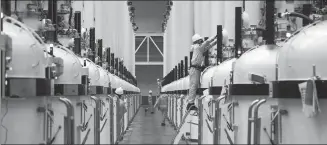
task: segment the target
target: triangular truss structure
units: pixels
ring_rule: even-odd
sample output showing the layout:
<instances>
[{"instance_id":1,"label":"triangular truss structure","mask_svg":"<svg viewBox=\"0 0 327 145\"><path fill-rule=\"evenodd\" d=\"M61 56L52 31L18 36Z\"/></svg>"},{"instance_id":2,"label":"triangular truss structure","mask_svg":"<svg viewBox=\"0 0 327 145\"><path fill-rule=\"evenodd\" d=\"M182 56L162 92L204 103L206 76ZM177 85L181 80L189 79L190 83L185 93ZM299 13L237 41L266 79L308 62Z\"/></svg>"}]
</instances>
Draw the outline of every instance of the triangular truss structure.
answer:
<instances>
[{"instance_id":1,"label":"triangular truss structure","mask_svg":"<svg viewBox=\"0 0 327 145\"><path fill-rule=\"evenodd\" d=\"M135 41L135 59L136 65L163 65L163 40L163 34L159 33L145 33L143 34L139 33L141 34L136 34L135 39L136 43Z\"/></svg>"}]
</instances>

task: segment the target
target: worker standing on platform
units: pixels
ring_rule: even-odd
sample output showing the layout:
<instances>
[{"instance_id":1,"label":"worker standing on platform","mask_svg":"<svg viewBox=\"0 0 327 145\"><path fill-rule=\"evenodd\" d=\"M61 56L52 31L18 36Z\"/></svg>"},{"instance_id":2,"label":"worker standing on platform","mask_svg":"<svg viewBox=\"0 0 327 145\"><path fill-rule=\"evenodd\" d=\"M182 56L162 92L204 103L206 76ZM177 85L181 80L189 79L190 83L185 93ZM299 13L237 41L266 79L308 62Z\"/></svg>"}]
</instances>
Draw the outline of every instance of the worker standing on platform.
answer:
<instances>
[{"instance_id":1,"label":"worker standing on platform","mask_svg":"<svg viewBox=\"0 0 327 145\"><path fill-rule=\"evenodd\" d=\"M187 100L188 101L187 110L197 110L197 108L195 105L196 94L198 87L200 83L200 77L204 60L204 53L214 46L217 42L217 40L215 40L217 36L215 36L205 41L203 39L199 34L195 34L192 38L193 44L191 50L192 53L193 51L193 55L191 57L191 63L189 72L190 80L189 92L189 96Z\"/></svg>"},{"instance_id":2,"label":"worker standing on platform","mask_svg":"<svg viewBox=\"0 0 327 145\"><path fill-rule=\"evenodd\" d=\"M149 109L151 112L151 114L154 114L154 111L152 99L152 90L149 90L149 94L148 98L149 104Z\"/></svg>"}]
</instances>

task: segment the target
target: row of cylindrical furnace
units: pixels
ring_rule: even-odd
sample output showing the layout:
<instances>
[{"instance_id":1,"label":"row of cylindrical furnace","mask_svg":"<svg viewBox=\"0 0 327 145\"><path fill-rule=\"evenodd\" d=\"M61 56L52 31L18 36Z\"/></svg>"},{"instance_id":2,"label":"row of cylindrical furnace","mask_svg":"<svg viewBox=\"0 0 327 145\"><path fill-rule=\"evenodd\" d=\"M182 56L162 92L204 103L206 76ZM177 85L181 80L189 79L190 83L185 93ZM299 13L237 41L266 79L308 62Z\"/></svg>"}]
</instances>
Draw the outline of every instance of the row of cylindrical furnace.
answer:
<instances>
[{"instance_id":1,"label":"row of cylindrical furnace","mask_svg":"<svg viewBox=\"0 0 327 145\"><path fill-rule=\"evenodd\" d=\"M222 55L223 45L221 25L217 26L217 64L210 67L206 56L205 67L201 74L201 80L197 95L196 103L199 109L196 116L192 116L191 122L183 122L186 114L187 97L189 88L188 61L187 57L165 76L161 94L169 97L169 119L179 134L184 123L188 126L184 132L184 139L202 144L294 144L298 143L304 144L326 143L327 123L322 120L327 120L326 95L327 88L326 79L327 70L324 64L327 54L326 44L327 32L327 20L320 20L314 22L304 18L306 22L303 28L295 32L279 46L275 44L274 30L274 1L266 1L266 25L264 38L267 44L254 47L244 52L242 48L242 7L235 7L236 17L234 56L226 59ZM299 16L303 19L303 15L290 13L290 16ZM306 95L303 90L307 91Z\"/></svg>"},{"instance_id":2,"label":"row of cylindrical furnace","mask_svg":"<svg viewBox=\"0 0 327 145\"><path fill-rule=\"evenodd\" d=\"M55 41L56 33L51 31L46 31L49 37L46 41L29 27L13 18L5 12L2 18L2 31L1 38L4 38L6 54L6 63L5 78L4 95L1 102L1 143L8 144L113 144L119 142L125 132L140 106L140 90L137 86L136 79L116 57L110 52L110 48L106 49L107 57L102 62L102 40L98 40L98 55L101 61L95 62L96 54L88 58L81 57L81 39L80 37L74 38L75 47L71 50ZM95 52L95 28L90 28L90 46L85 46ZM80 16L80 12L75 12L75 28L81 37ZM115 90L120 87L125 91L120 100L115 93ZM122 115L121 111L123 107L127 107L127 112ZM122 101L126 102L125 106L120 105ZM49 15L56 14L49 12Z\"/></svg>"}]
</instances>

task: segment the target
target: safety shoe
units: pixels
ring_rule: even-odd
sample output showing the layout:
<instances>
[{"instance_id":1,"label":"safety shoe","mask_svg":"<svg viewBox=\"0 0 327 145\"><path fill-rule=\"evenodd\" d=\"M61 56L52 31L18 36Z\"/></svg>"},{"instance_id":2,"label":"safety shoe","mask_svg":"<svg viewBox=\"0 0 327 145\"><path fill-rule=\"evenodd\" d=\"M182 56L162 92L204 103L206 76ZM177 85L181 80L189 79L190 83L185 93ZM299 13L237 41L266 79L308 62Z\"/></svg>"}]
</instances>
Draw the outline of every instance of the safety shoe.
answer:
<instances>
[{"instance_id":1,"label":"safety shoe","mask_svg":"<svg viewBox=\"0 0 327 145\"><path fill-rule=\"evenodd\" d=\"M198 109L195 105L194 103L188 103L187 106L187 108L185 109L190 110L197 110Z\"/></svg>"},{"instance_id":2,"label":"safety shoe","mask_svg":"<svg viewBox=\"0 0 327 145\"><path fill-rule=\"evenodd\" d=\"M163 122L162 121L161 126L165 126L165 123Z\"/></svg>"}]
</instances>

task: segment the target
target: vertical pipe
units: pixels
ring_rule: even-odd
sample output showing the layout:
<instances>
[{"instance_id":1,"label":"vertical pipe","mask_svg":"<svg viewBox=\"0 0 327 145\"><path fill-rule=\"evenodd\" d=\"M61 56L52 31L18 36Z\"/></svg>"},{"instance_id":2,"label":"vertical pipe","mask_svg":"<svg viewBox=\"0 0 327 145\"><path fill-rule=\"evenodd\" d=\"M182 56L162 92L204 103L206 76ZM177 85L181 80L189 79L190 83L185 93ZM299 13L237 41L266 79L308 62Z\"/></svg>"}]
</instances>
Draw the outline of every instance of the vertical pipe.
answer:
<instances>
[{"instance_id":1,"label":"vertical pipe","mask_svg":"<svg viewBox=\"0 0 327 145\"><path fill-rule=\"evenodd\" d=\"M202 99L198 99L198 109L202 111L199 111L198 114L198 144L201 145L202 143L203 127L203 108Z\"/></svg>"},{"instance_id":2,"label":"vertical pipe","mask_svg":"<svg viewBox=\"0 0 327 145\"><path fill-rule=\"evenodd\" d=\"M266 44L269 45L275 44L275 33L274 20L275 4L275 0L266 0L266 31L265 35L266 39Z\"/></svg>"},{"instance_id":3,"label":"vertical pipe","mask_svg":"<svg viewBox=\"0 0 327 145\"><path fill-rule=\"evenodd\" d=\"M177 80L181 78L181 64L179 62L177 67L178 69Z\"/></svg>"},{"instance_id":4,"label":"vertical pipe","mask_svg":"<svg viewBox=\"0 0 327 145\"><path fill-rule=\"evenodd\" d=\"M48 2L48 19L50 19L51 20L55 30L56 31L50 33L52 33L52 36L50 36L50 40L51 38L53 42L57 42L57 0L52 0Z\"/></svg>"},{"instance_id":5,"label":"vertical pipe","mask_svg":"<svg viewBox=\"0 0 327 145\"><path fill-rule=\"evenodd\" d=\"M182 59L180 64L181 64L180 70L181 68L181 77L182 79L185 75L184 70L184 63Z\"/></svg>"},{"instance_id":6,"label":"vertical pipe","mask_svg":"<svg viewBox=\"0 0 327 145\"><path fill-rule=\"evenodd\" d=\"M192 50L190 53L190 68L192 66L192 62L193 52Z\"/></svg>"},{"instance_id":7,"label":"vertical pipe","mask_svg":"<svg viewBox=\"0 0 327 145\"><path fill-rule=\"evenodd\" d=\"M110 73L111 59L110 55L111 55L110 51L110 47L108 47L106 53L107 69Z\"/></svg>"},{"instance_id":8,"label":"vertical pipe","mask_svg":"<svg viewBox=\"0 0 327 145\"><path fill-rule=\"evenodd\" d=\"M118 76L118 58L115 58L115 70L114 68L115 72L115 75Z\"/></svg>"},{"instance_id":9,"label":"vertical pipe","mask_svg":"<svg viewBox=\"0 0 327 145\"><path fill-rule=\"evenodd\" d=\"M303 4L303 6L302 13L307 16L308 16L308 18L311 13L311 6L312 8L311 4ZM310 22L309 20L305 19L303 19L303 27L308 25Z\"/></svg>"},{"instance_id":10,"label":"vertical pipe","mask_svg":"<svg viewBox=\"0 0 327 145\"><path fill-rule=\"evenodd\" d=\"M81 13L80 11L76 11L74 14L74 27L77 31L78 35L78 37L74 38L74 48L73 50L75 54L80 56L81 54Z\"/></svg>"},{"instance_id":11,"label":"vertical pipe","mask_svg":"<svg viewBox=\"0 0 327 145\"><path fill-rule=\"evenodd\" d=\"M176 64L175 69L175 70L174 74L175 72L174 77L175 75L174 80L175 82L178 78L178 69Z\"/></svg>"},{"instance_id":12,"label":"vertical pipe","mask_svg":"<svg viewBox=\"0 0 327 145\"><path fill-rule=\"evenodd\" d=\"M80 11L76 11L74 14L74 27L77 31L80 37L81 34L81 12Z\"/></svg>"},{"instance_id":13,"label":"vertical pipe","mask_svg":"<svg viewBox=\"0 0 327 145\"><path fill-rule=\"evenodd\" d=\"M223 38L221 37L223 37L222 32L222 25L217 25L217 55L216 64L218 65L223 61L222 58L222 51L223 47L222 44L223 46L222 42Z\"/></svg>"},{"instance_id":14,"label":"vertical pipe","mask_svg":"<svg viewBox=\"0 0 327 145\"><path fill-rule=\"evenodd\" d=\"M122 78L122 68L123 64L122 66L122 61L119 59L120 60L118 66L119 64L119 69L118 67L119 73L119 77Z\"/></svg>"},{"instance_id":15,"label":"vertical pipe","mask_svg":"<svg viewBox=\"0 0 327 145\"><path fill-rule=\"evenodd\" d=\"M242 29L242 7L235 7L235 58L238 58L239 56L239 55L238 51L241 50L242 52L242 35L241 37Z\"/></svg>"},{"instance_id":16,"label":"vertical pipe","mask_svg":"<svg viewBox=\"0 0 327 145\"><path fill-rule=\"evenodd\" d=\"M209 66L209 50L205 52L204 55L205 59L204 60L204 66L207 67ZM204 37L204 41L208 40L209 37Z\"/></svg>"},{"instance_id":17,"label":"vertical pipe","mask_svg":"<svg viewBox=\"0 0 327 145\"><path fill-rule=\"evenodd\" d=\"M186 55L184 59L185 63L185 72L184 76L188 76L188 57Z\"/></svg>"},{"instance_id":18,"label":"vertical pipe","mask_svg":"<svg viewBox=\"0 0 327 145\"><path fill-rule=\"evenodd\" d=\"M11 1L9 0L2 0L1 3L2 8L1 6L2 9L4 10L2 11L4 15L11 16Z\"/></svg>"},{"instance_id":19,"label":"vertical pipe","mask_svg":"<svg viewBox=\"0 0 327 145\"><path fill-rule=\"evenodd\" d=\"M78 38L74 38L74 46L73 51L76 55L80 56L81 54L81 38L77 37Z\"/></svg>"},{"instance_id":20,"label":"vertical pipe","mask_svg":"<svg viewBox=\"0 0 327 145\"><path fill-rule=\"evenodd\" d=\"M2 16L1 18L0 16L0 32L2 32L3 28ZM3 1L0 1L0 14L2 12L3 6ZM1 53L1 56L0 57L3 55ZM1 66L3 66L2 64ZM1 49L0 51L1 52ZM3 62L3 61L2 60L2 62ZM1 87L0 86L0 88L1 88ZM0 95L1 95L1 94L0 93Z\"/></svg>"},{"instance_id":21,"label":"vertical pipe","mask_svg":"<svg viewBox=\"0 0 327 145\"><path fill-rule=\"evenodd\" d=\"M115 69L114 65L115 67L114 60L114 53L111 53L111 61L110 59L111 63L110 62L111 66L110 65L111 69L111 73L114 74L114 69Z\"/></svg>"},{"instance_id":22,"label":"vertical pipe","mask_svg":"<svg viewBox=\"0 0 327 145\"><path fill-rule=\"evenodd\" d=\"M99 58L98 65L102 67L102 58L103 54L101 53L103 53L103 49L102 46L103 48L102 43L102 39L98 39L98 56Z\"/></svg>"},{"instance_id":23,"label":"vertical pipe","mask_svg":"<svg viewBox=\"0 0 327 145\"><path fill-rule=\"evenodd\" d=\"M95 62L95 29L96 28L92 27L90 29L90 41L91 55L91 59L90 57L91 61Z\"/></svg>"}]
</instances>

